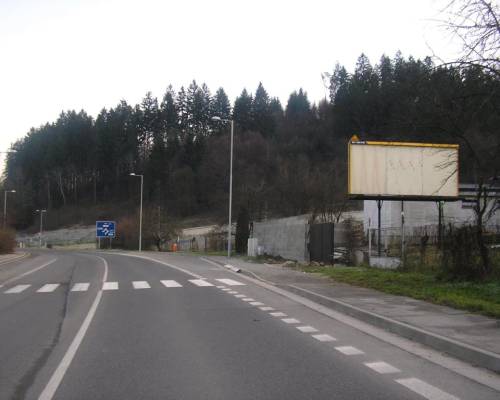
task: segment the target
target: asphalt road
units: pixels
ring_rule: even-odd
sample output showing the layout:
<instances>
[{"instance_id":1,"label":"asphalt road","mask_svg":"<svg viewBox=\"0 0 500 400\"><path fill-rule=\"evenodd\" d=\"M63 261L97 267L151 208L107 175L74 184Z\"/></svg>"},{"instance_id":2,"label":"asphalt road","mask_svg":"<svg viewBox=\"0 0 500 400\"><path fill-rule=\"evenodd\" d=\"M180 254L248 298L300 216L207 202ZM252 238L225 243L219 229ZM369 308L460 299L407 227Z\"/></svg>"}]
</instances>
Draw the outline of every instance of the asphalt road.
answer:
<instances>
[{"instance_id":1,"label":"asphalt road","mask_svg":"<svg viewBox=\"0 0 500 400\"><path fill-rule=\"evenodd\" d=\"M498 399L500 393L452 371L397 348L261 286L254 282L194 256L172 255L154 255L161 263L150 258L141 258L112 253L80 253L45 251L25 260L0 267L0 399L253 399L430 399L435 400Z\"/></svg>"}]
</instances>

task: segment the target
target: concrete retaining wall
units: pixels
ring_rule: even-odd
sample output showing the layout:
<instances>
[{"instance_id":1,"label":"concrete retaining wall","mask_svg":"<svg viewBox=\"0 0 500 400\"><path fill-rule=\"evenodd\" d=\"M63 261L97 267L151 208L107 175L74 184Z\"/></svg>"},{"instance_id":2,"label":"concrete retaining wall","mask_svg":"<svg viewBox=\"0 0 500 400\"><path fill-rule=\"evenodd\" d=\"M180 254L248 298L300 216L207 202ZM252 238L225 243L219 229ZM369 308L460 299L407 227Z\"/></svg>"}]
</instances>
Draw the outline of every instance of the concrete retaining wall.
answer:
<instances>
[{"instance_id":1,"label":"concrete retaining wall","mask_svg":"<svg viewBox=\"0 0 500 400\"><path fill-rule=\"evenodd\" d=\"M307 248L308 232L308 223L307 216L295 216L287 218L269 220L264 222L255 222L253 229L253 237L257 238L259 246L263 246L265 254L276 256L280 256L287 259L301 261L309 261L309 253Z\"/></svg>"}]
</instances>

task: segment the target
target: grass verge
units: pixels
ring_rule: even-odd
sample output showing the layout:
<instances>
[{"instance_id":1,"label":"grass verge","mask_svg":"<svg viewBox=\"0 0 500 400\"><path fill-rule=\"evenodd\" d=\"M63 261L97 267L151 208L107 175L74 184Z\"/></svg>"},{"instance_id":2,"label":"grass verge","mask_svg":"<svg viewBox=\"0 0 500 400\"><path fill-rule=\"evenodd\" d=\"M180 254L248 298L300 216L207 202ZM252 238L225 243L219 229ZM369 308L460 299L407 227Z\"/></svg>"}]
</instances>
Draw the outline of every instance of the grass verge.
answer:
<instances>
[{"instance_id":1,"label":"grass verge","mask_svg":"<svg viewBox=\"0 0 500 400\"><path fill-rule=\"evenodd\" d=\"M389 294L402 295L435 303L482 314L500 319L500 281L479 282L442 282L437 279L435 274L429 273L383 270L365 267L304 267L303 271L320 273L337 281L378 290Z\"/></svg>"}]
</instances>

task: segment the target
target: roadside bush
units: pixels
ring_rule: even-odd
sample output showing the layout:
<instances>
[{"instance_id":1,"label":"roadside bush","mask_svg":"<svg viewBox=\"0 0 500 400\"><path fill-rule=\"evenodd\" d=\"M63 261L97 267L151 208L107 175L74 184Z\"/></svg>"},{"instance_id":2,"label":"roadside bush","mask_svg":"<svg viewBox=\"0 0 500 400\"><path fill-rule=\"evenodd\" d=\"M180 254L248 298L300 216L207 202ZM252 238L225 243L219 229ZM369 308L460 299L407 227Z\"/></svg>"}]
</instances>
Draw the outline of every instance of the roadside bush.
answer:
<instances>
[{"instance_id":1,"label":"roadside bush","mask_svg":"<svg viewBox=\"0 0 500 400\"><path fill-rule=\"evenodd\" d=\"M16 246L16 243L14 231L1 229L0 232L0 254L4 254L11 253L13 252Z\"/></svg>"},{"instance_id":2,"label":"roadside bush","mask_svg":"<svg viewBox=\"0 0 500 400\"><path fill-rule=\"evenodd\" d=\"M475 235L476 233L474 227L468 226L464 226L459 228L448 228L444 236L442 254L443 273L441 278L460 280L479 280L482 276L481 260Z\"/></svg>"}]
</instances>

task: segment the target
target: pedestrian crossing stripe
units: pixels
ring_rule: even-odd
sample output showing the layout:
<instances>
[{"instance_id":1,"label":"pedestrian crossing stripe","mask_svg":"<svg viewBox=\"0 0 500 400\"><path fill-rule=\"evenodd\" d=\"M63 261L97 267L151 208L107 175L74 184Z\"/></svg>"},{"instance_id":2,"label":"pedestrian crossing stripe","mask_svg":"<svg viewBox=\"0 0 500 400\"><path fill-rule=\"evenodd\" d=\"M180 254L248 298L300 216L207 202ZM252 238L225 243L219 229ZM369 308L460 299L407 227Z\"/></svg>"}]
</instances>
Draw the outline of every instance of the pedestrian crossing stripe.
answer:
<instances>
[{"instance_id":1,"label":"pedestrian crossing stripe","mask_svg":"<svg viewBox=\"0 0 500 400\"><path fill-rule=\"evenodd\" d=\"M40 286L31 284L20 284L7 288L2 289L4 294L19 294L24 292L33 287L37 293L51 293L56 292L63 286L59 283L47 283ZM152 287L150 282L144 281L133 281L127 285L114 281L107 281L102 284L102 291L112 291L131 287L135 290L142 289L151 289ZM88 282L78 282L73 284L70 290L72 292L85 292L89 290L92 285ZM193 279L187 281L197 287L212 287L216 286L205 279ZM182 288L184 285L174 280L160 280L161 285L165 288ZM225 280L226 285L234 286L245 285L244 283L232 280L233 279L214 279L217 281ZM238 293L227 289L228 293L234 294Z\"/></svg>"}]
</instances>

